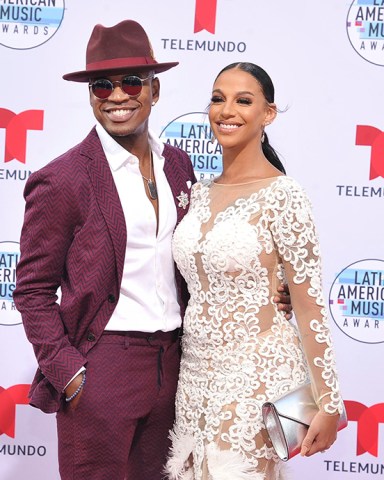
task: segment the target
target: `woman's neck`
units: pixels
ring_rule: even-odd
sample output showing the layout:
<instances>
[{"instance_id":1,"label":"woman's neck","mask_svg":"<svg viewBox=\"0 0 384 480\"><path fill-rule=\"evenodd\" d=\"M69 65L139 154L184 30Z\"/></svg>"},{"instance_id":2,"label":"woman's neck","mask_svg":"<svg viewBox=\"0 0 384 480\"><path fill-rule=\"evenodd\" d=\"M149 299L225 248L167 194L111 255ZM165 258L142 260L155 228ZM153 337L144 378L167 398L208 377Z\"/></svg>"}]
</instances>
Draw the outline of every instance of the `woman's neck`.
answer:
<instances>
[{"instance_id":1,"label":"woman's neck","mask_svg":"<svg viewBox=\"0 0 384 480\"><path fill-rule=\"evenodd\" d=\"M217 183L221 183L234 184L251 182L255 180L281 175L281 172L270 163L263 153L261 149L237 152L229 149L223 149L223 167L222 174L216 179Z\"/></svg>"}]
</instances>

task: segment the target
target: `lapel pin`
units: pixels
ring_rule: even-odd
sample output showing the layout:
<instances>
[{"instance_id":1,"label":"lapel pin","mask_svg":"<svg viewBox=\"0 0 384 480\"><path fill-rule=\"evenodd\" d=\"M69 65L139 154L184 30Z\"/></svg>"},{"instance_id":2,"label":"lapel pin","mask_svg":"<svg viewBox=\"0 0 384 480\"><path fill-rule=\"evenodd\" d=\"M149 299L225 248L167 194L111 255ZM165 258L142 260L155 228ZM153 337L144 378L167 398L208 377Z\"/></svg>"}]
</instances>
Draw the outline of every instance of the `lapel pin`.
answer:
<instances>
[{"instance_id":1,"label":"lapel pin","mask_svg":"<svg viewBox=\"0 0 384 480\"><path fill-rule=\"evenodd\" d=\"M176 197L179 202L178 207L182 207L185 210L189 203L188 194L182 191L181 191L180 195Z\"/></svg>"}]
</instances>

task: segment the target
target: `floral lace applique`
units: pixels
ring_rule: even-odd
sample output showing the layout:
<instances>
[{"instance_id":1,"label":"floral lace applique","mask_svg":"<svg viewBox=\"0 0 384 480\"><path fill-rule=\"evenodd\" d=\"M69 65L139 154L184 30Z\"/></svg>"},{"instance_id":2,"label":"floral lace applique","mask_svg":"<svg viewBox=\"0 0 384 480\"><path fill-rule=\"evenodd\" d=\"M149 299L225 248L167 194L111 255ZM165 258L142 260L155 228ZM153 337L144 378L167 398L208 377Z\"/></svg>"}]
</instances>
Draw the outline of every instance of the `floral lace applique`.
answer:
<instances>
[{"instance_id":1,"label":"floral lace applique","mask_svg":"<svg viewBox=\"0 0 384 480\"><path fill-rule=\"evenodd\" d=\"M322 409L330 415L340 411L341 404L333 349L321 284L321 266L318 241L313 221L310 203L301 187L291 178L282 176L245 186L225 186L205 181L192 186L190 210L176 230L173 241L173 254L179 269L187 281L190 297L184 320L183 350L176 404L176 417L172 450L167 466L169 479L236 480L264 478L275 480L282 479L281 465L265 433L261 415L261 406L267 400L278 396L311 378ZM297 323L288 322L272 301L278 285L284 279L288 281Z\"/></svg>"}]
</instances>

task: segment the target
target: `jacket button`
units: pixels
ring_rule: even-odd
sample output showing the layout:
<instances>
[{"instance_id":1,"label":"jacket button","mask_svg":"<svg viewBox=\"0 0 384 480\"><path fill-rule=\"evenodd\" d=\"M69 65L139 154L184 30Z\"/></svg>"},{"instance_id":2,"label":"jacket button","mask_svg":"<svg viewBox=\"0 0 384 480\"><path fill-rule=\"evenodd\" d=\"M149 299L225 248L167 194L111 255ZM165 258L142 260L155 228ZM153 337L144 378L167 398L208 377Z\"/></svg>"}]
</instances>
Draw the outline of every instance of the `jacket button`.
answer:
<instances>
[{"instance_id":1,"label":"jacket button","mask_svg":"<svg viewBox=\"0 0 384 480\"><path fill-rule=\"evenodd\" d=\"M94 342L96 338L94 334L91 332L89 332L87 338L88 341L93 342Z\"/></svg>"},{"instance_id":2,"label":"jacket button","mask_svg":"<svg viewBox=\"0 0 384 480\"><path fill-rule=\"evenodd\" d=\"M111 295L108 295L108 302L111 303L115 303L116 299L114 295L113 294L109 294Z\"/></svg>"}]
</instances>

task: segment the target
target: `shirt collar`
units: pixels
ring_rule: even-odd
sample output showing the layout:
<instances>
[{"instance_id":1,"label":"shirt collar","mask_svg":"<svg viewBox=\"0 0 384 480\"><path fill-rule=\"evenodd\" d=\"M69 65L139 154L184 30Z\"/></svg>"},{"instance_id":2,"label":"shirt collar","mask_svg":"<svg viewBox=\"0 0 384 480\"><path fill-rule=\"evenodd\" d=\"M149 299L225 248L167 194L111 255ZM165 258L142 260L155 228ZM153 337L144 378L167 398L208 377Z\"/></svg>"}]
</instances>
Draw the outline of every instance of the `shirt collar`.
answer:
<instances>
[{"instance_id":1,"label":"shirt collar","mask_svg":"<svg viewBox=\"0 0 384 480\"><path fill-rule=\"evenodd\" d=\"M100 123L97 122L96 129L98 135L108 162L112 171L116 171L127 163L131 159L131 163L138 163L137 157L125 149L110 136ZM149 143L154 154L154 157L162 158L164 147L164 145L158 137L149 129L148 135Z\"/></svg>"}]
</instances>

